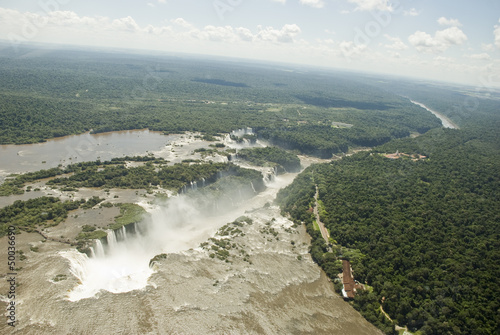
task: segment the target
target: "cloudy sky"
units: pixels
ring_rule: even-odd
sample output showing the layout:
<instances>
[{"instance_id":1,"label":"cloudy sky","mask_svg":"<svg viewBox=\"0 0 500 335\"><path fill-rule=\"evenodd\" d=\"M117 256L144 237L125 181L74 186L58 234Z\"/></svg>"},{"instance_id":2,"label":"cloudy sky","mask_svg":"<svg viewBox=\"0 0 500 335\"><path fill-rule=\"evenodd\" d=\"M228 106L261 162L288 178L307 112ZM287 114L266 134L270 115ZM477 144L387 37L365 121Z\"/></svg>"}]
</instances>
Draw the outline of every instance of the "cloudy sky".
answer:
<instances>
[{"instance_id":1,"label":"cloudy sky","mask_svg":"<svg viewBox=\"0 0 500 335\"><path fill-rule=\"evenodd\" d=\"M500 0L494 0L290 0L75 0L1 0L0 5L0 39L8 41L14 49L20 42L45 42L76 45L127 48L215 55L313 65L334 68L409 76L482 86L500 86Z\"/></svg>"}]
</instances>

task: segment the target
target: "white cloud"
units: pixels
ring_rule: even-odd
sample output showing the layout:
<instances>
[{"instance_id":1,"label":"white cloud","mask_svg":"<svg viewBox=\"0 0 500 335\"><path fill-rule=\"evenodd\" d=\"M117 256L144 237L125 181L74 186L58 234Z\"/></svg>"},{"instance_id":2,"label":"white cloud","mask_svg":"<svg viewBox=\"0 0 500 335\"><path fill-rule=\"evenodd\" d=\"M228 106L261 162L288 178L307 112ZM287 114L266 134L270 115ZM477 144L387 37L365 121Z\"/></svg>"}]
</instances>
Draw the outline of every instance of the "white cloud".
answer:
<instances>
[{"instance_id":1,"label":"white cloud","mask_svg":"<svg viewBox=\"0 0 500 335\"><path fill-rule=\"evenodd\" d=\"M367 46L363 44L359 45L360 44L356 44L352 41L341 41L339 45L340 50L345 57L349 59L355 58L360 56L366 49L367 51Z\"/></svg>"},{"instance_id":2,"label":"white cloud","mask_svg":"<svg viewBox=\"0 0 500 335\"><path fill-rule=\"evenodd\" d=\"M438 56L434 58L434 61L438 63L444 63L448 64L453 63L456 61L450 57Z\"/></svg>"},{"instance_id":3,"label":"white cloud","mask_svg":"<svg viewBox=\"0 0 500 335\"><path fill-rule=\"evenodd\" d=\"M467 36L464 34L462 30L457 27L452 27L441 31L437 31L436 34L436 38L438 41L442 41L451 45L458 45L462 44L467 40Z\"/></svg>"},{"instance_id":4,"label":"white cloud","mask_svg":"<svg viewBox=\"0 0 500 335\"><path fill-rule=\"evenodd\" d=\"M393 58L399 58L397 59L401 58L401 54L398 52L393 51L389 51L389 55Z\"/></svg>"},{"instance_id":5,"label":"white cloud","mask_svg":"<svg viewBox=\"0 0 500 335\"><path fill-rule=\"evenodd\" d=\"M194 29L194 27L193 25L182 18L177 18L172 20L171 21L171 22L180 27L187 29Z\"/></svg>"},{"instance_id":6,"label":"white cloud","mask_svg":"<svg viewBox=\"0 0 500 335\"><path fill-rule=\"evenodd\" d=\"M301 4L310 6L314 8L323 8L325 4L323 0L300 0L300 2Z\"/></svg>"},{"instance_id":7,"label":"white cloud","mask_svg":"<svg viewBox=\"0 0 500 335\"><path fill-rule=\"evenodd\" d=\"M407 10L403 11L403 13L405 16L416 16L420 15L420 12L415 9L416 8L411 8L408 12Z\"/></svg>"},{"instance_id":8,"label":"white cloud","mask_svg":"<svg viewBox=\"0 0 500 335\"><path fill-rule=\"evenodd\" d=\"M475 54L469 55L466 57L476 60L491 60L491 56L487 53L483 53L479 54Z\"/></svg>"},{"instance_id":9,"label":"white cloud","mask_svg":"<svg viewBox=\"0 0 500 335\"><path fill-rule=\"evenodd\" d=\"M112 21L111 26L113 29L131 32L137 32L141 30L139 26L132 17L128 16L129 17L114 20Z\"/></svg>"},{"instance_id":10,"label":"white cloud","mask_svg":"<svg viewBox=\"0 0 500 335\"><path fill-rule=\"evenodd\" d=\"M484 51L493 51L494 49L494 45L490 43L491 44L487 44L483 43L481 46L481 49Z\"/></svg>"},{"instance_id":11,"label":"white cloud","mask_svg":"<svg viewBox=\"0 0 500 335\"><path fill-rule=\"evenodd\" d=\"M467 40L467 36L463 32L462 30L457 27L451 27L444 30L438 31L435 33L434 37L427 33L420 31L416 32L408 38L409 42L420 52L431 52L436 53L443 52L453 45L458 45L462 44Z\"/></svg>"},{"instance_id":12,"label":"white cloud","mask_svg":"<svg viewBox=\"0 0 500 335\"><path fill-rule=\"evenodd\" d=\"M248 42L253 40L254 36L250 30L246 28L240 27L235 29L236 34L238 35L241 40L246 41Z\"/></svg>"},{"instance_id":13,"label":"white cloud","mask_svg":"<svg viewBox=\"0 0 500 335\"><path fill-rule=\"evenodd\" d=\"M412 35L408 38L409 42L420 51L433 50L435 50L438 46L438 44L432 36L426 33L421 31L417 31Z\"/></svg>"},{"instance_id":14,"label":"white cloud","mask_svg":"<svg viewBox=\"0 0 500 335\"><path fill-rule=\"evenodd\" d=\"M393 10L392 5L388 3L390 2L387 0L347 0L351 3L353 3L357 5L356 9L354 10L365 11L370 11L374 10L387 11L392 12Z\"/></svg>"},{"instance_id":15,"label":"white cloud","mask_svg":"<svg viewBox=\"0 0 500 335\"><path fill-rule=\"evenodd\" d=\"M440 17L437 21L440 25L445 26L458 27L462 26L458 19L448 19L444 17Z\"/></svg>"},{"instance_id":16,"label":"white cloud","mask_svg":"<svg viewBox=\"0 0 500 335\"><path fill-rule=\"evenodd\" d=\"M294 38L302 32L299 26L295 24L287 24L280 29L276 29L272 27L266 27L264 28L261 26L258 27L259 31L254 38L263 41L272 42L289 43L294 42Z\"/></svg>"},{"instance_id":17,"label":"white cloud","mask_svg":"<svg viewBox=\"0 0 500 335\"><path fill-rule=\"evenodd\" d=\"M111 46L131 46L156 48L157 43L175 45L181 47L181 45L195 45L201 41L229 43L235 48L238 43L258 45L264 47L270 43L277 44L291 44L296 42L296 38L301 32L300 26L293 24L286 24L280 28L270 27L258 27L253 31L244 27L221 26L209 25L199 28L182 18L175 19L168 21L163 25L154 25L140 26L131 16L115 19L111 19L107 17L91 17L79 16L75 13L70 11L54 11L43 15L0 8L0 34L11 40L19 41L54 41L70 43L76 40L83 44L95 44ZM33 26L28 35L25 27L27 21ZM153 40L160 37L162 40Z\"/></svg>"},{"instance_id":18,"label":"white cloud","mask_svg":"<svg viewBox=\"0 0 500 335\"><path fill-rule=\"evenodd\" d=\"M286 0L270 0L276 2L283 4L287 3L286 2Z\"/></svg>"},{"instance_id":19,"label":"white cloud","mask_svg":"<svg viewBox=\"0 0 500 335\"><path fill-rule=\"evenodd\" d=\"M500 27L499 25L495 25L494 34L495 45L500 48Z\"/></svg>"},{"instance_id":20,"label":"white cloud","mask_svg":"<svg viewBox=\"0 0 500 335\"><path fill-rule=\"evenodd\" d=\"M385 34L384 37L393 43L391 44L386 44L385 47L392 50L405 50L409 48L404 42L402 42L400 38L396 37L392 37L389 35Z\"/></svg>"},{"instance_id":21,"label":"white cloud","mask_svg":"<svg viewBox=\"0 0 500 335\"><path fill-rule=\"evenodd\" d=\"M193 36L197 38L203 39L211 41L233 43L238 41L239 39L238 35L236 34L231 26L216 26L208 25L201 30L192 32Z\"/></svg>"}]
</instances>

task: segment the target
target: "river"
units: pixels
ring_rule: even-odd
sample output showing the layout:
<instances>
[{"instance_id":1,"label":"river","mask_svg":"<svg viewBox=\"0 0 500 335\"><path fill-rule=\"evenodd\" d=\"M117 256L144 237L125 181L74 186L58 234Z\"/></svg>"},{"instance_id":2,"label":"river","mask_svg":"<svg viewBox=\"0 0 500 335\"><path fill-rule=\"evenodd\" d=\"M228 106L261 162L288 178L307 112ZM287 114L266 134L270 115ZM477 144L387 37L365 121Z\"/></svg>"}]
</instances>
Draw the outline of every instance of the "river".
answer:
<instances>
[{"instance_id":1,"label":"river","mask_svg":"<svg viewBox=\"0 0 500 335\"><path fill-rule=\"evenodd\" d=\"M143 155L147 152L160 150L168 143L180 137L182 135L164 135L160 132L155 132L148 130L131 130L96 134L87 133L52 139L42 143L19 145L0 145L0 175L4 176L13 173L31 172L56 167L60 164L65 165L79 162L100 160L104 161L123 156Z\"/></svg>"},{"instance_id":2,"label":"river","mask_svg":"<svg viewBox=\"0 0 500 335\"><path fill-rule=\"evenodd\" d=\"M221 214L211 217L197 211L196 204L184 202L183 196L172 197L171 206L160 206L154 203L154 196L139 192L133 201L142 205L150 212L157 228L137 239L129 236L121 241L109 241L116 247L106 257L93 261L77 253L70 245L50 240L42 241L41 235L24 233L16 236L17 249L25 252L26 260L19 262L17 300L18 326L13 330L4 323L0 324L0 333L29 334L51 333L56 334L169 334L173 333L192 334L274 334L278 333L297 334L381 334L333 290L333 286L323 272L312 260L308 252L310 238L301 226L295 227L272 202L280 189L291 183L297 174L287 173L267 182L267 189L245 201L238 202L228 211L222 206ZM96 223L100 227L105 227L116 213L114 208L96 208L74 211L66 221L44 232L57 239L74 238L83 225ZM192 136L180 136L166 145L167 137L142 131L144 138L159 136L158 142L153 141L146 150L154 151L156 156L178 160L200 157L193 155L193 149L210 144ZM222 238L232 244L227 262L211 256L214 252L211 247L202 248L201 241L212 243L210 237ZM252 223L241 225L239 234L227 236L218 235L219 228L242 215L252 218ZM93 192L111 201L123 201L121 193L119 199L114 199L115 190L107 193L100 190L85 190L88 198ZM158 252L165 252L169 255L152 268L148 267L149 259ZM96 159L96 148L107 145L106 141L99 142L87 152L92 153L79 159ZM301 157L302 166L322 161L315 158ZM108 155L139 154L133 150L126 152L114 152L110 150ZM7 250L7 238L1 238L0 249ZM0 284L0 290L4 292L8 283L4 280ZM7 273L5 261L0 266L0 273ZM139 133L131 132L117 136L133 137ZM7 300L2 296L0 304L6 307ZM63 138L60 148L66 148ZM128 147L125 143L114 147Z\"/></svg>"},{"instance_id":3,"label":"river","mask_svg":"<svg viewBox=\"0 0 500 335\"><path fill-rule=\"evenodd\" d=\"M429 108L423 104L419 102L410 99L411 102L416 105L425 109L433 114L440 119L444 128L459 129L459 126L457 125L447 117L444 115L440 113Z\"/></svg>"}]
</instances>

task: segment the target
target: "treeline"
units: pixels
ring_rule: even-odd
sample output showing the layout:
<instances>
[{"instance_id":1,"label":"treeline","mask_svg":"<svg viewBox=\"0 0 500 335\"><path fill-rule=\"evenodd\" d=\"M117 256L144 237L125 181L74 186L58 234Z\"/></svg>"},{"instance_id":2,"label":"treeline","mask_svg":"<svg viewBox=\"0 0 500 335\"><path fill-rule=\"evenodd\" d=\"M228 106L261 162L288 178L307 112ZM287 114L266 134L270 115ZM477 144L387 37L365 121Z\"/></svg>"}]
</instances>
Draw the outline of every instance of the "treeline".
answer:
<instances>
[{"instance_id":1,"label":"treeline","mask_svg":"<svg viewBox=\"0 0 500 335\"><path fill-rule=\"evenodd\" d=\"M60 199L52 197L39 197L41 198L32 199L25 201L17 200L12 205L0 208L0 237L5 236L9 226L13 226L18 230L28 232L34 232L38 229L45 227L49 227L57 225L66 219L69 211L77 209L82 205L83 206L87 203L86 200L76 201L66 201L62 202Z\"/></svg>"},{"instance_id":2,"label":"treeline","mask_svg":"<svg viewBox=\"0 0 500 335\"><path fill-rule=\"evenodd\" d=\"M163 166L159 168L151 163L147 163L143 166L126 168L124 165L107 165L102 168L96 165L75 173L71 176L62 178L56 178L47 182L47 185L58 185L74 189L85 187L112 188L143 189L150 189L157 186L167 189L176 190L180 191L187 186L191 187L193 182L201 186L203 179L208 184L214 182L220 177L229 174L234 175L239 174L244 175L246 171L232 164L221 163L195 164L178 163L172 166Z\"/></svg>"},{"instance_id":3,"label":"treeline","mask_svg":"<svg viewBox=\"0 0 500 335\"><path fill-rule=\"evenodd\" d=\"M284 126L269 127L264 129L257 129L258 135L274 144L293 150L298 150L303 153L329 159L334 154L345 152L351 147L357 147L361 146L370 147L381 145L395 139L407 137L413 132L424 133L433 128L442 126L440 121L430 113L420 111L417 106L395 104L386 110L373 111L327 109L320 111L313 107L301 112L305 114L301 125L294 124L290 121ZM333 125L333 120L353 125L349 128L338 128ZM294 113L287 111L286 116Z\"/></svg>"},{"instance_id":4,"label":"treeline","mask_svg":"<svg viewBox=\"0 0 500 335\"><path fill-rule=\"evenodd\" d=\"M73 52L60 52L46 57L16 58L0 57L0 74L2 81L0 92L0 144L36 143L51 138L80 133L91 130L96 133L144 128L171 133L194 131L210 135L225 133L244 127L251 127L257 130L259 136L270 139L277 144L324 157L330 157L332 153L345 152L349 146L370 146L382 144L392 139L407 136L412 132L424 132L439 125L439 120L431 114L413 106L409 101L383 91L375 85L352 80L345 74L293 73L257 66L252 68L215 62L146 57L83 53L75 61ZM332 122L350 123L354 126L349 129L333 129ZM209 68L209 80L195 81Z\"/></svg>"},{"instance_id":5,"label":"treeline","mask_svg":"<svg viewBox=\"0 0 500 335\"><path fill-rule=\"evenodd\" d=\"M361 153L334 163L313 166L307 169L287 188L280 192L278 199L284 211L289 212L295 220L308 223L308 230L313 238L311 254L332 279L336 278L335 259L352 257L355 278L373 288L373 292L364 292L355 298L354 305L369 320L388 333L393 333L393 327L380 312L380 305L397 324L425 334L496 334L500 328L498 313L500 305L500 176L499 119L490 119L487 126L457 130L437 129L418 138L391 142L377 150L382 152L409 151L427 155L428 159L416 161L406 158L392 160L375 153ZM319 186L320 197L325 207L322 220L330 231L334 244L332 253L328 253L322 237L312 230L312 216L309 209L313 200L315 183Z\"/></svg>"},{"instance_id":6,"label":"treeline","mask_svg":"<svg viewBox=\"0 0 500 335\"><path fill-rule=\"evenodd\" d=\"M164 164L168 163L164 159L151 156L136 156L132 157L126 156L127 157L114 158L109 161L100 162L100 160L87 162L82 162L69 165L64 168L60 167L41 170L34 172L30 172L18 175L13 175L6 179L3 184L0 185L0 196L6 196L14 194L23 194L25 184L38 180L54 177L65 174L76 173L80 173L88 170L93 171L97 170L98 167L119 164L123 164L128 161L143 162L147 162L150 164Z\"/></svg>"},{"instance_id":7,"label":"treeline","mask_svg":"<svg viewBox=\"0 0 500 335\"><path fill-rule=\"evenodd\" d=\"M278 169L282 171L292 172L296 172L300 171L300 160L295 154L291 153L279 148L275 147L267 147L263 148L248 148L239 150L237 153L238 158L246 160L258 166L269 166L269 163L277 164Z\"/></svg>"},{"instance_id":8,"label":"treeline","mask_svg":"<svg viewBox=\"0 0 500 335\"><path fill-rule=\"evenodd\" d=\"M187 187L196 187L212 183L221 177L234 176L254 181L257 186L261 186L262 176L260 172L242 168L230 163L215 163L199 164L179 163L172 166L165 166L166 161L152 157L145 157L140 156L119 158L104 162L98 161L77 163L64 168L55 168L17 175L12 179L6 180L0 187L0 195L21 194L26 183L56 176L45 184L49 185L60 186L65 190L74 190L84 187L111 188L144 189L149 190L154 187L160 187L177 191L181 191ZM125 167L125 161L145 161L144 165L136 167ZM65 174L70 174L70 176L58 177Z\"/></svg>"}]
</instances>

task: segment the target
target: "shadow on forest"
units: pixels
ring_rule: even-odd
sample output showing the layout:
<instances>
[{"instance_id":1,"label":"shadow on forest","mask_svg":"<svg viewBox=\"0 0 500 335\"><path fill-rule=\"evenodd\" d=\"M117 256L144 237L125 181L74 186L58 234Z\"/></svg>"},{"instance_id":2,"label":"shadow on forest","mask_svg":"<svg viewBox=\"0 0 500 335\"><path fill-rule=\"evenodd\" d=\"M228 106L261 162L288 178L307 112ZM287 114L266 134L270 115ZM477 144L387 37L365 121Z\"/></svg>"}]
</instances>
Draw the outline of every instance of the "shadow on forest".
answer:
<instances>
[{"instance_id":1,"label":"shadow on forest","mask_svg":"<svg viewBox=\"0 0 500 335\"><path fill-rule=\"evenodd\" d=\"M378 102L373 102L353 101L341 99L337 99L324 97L313 96L299 95L294 96L299 99L305 103L316 106L328 108L335 107L339 108L346 107L354 108L362 110L387 110L393 108L393 106L384 103Z\"/></svg>"},{"instance_id":2,"label":"shadow on forest","mask_svg":"<svg viewBox=\"0 0 500 335\"><path fill-rule=\"evenodd\" d=\"M251 87L244 83L242 83L232 82L220 79L208 79L196 78L198 79L194 79L191 81L218 85L224 86L239 87L245 87L243 88L249 87Z\"/></svg>"}]
</instances>

